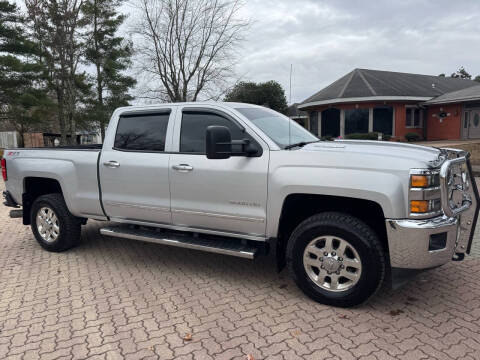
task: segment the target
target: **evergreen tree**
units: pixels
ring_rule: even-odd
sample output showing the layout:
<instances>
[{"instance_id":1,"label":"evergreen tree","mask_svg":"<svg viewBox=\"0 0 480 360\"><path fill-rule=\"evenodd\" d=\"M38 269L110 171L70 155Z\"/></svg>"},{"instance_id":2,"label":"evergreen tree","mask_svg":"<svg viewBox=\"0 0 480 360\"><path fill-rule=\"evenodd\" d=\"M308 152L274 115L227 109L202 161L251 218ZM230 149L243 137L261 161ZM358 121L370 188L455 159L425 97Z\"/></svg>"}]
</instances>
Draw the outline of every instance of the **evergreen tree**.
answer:
<instances>
[{"instance_id":1,"label":"evergreen tree","mask_svg":"<svg viewBox=\"0 0 480 360\"><path fill-rule=\"evenodd\" d=\"M23 146L24 133L39 125L52 103L47 95L44 78L45 69L38 60L41 54L39 47L26 36L25 20L16 5L5 0L0 0L0 111L2 120L11 124L20 135L20 146Z\"/></svg>"},{"instance_id":2,"label":"evergreen tree","mask_svg":"<svg viewBox=\"0 0 480 360\"><path fill-rule=\"evenodd\" d=\"M124 0L86 0L82 7L82 11L88 24L86 51L86 61L94 65L96 74L93 76L95 95L90 111L90 116L98 121L102 139L104 139L106 126L113 110L118 107L128 105L128 101L134 99L128 92L130 88L134 86L136 82L133 78L123 73L131 64L132 44L117 34L119 28L127 17L117 12Z\"/></svg>"},{"instance_id":3,"label":"evergreen tree","mask_svg":"<svg viewBox=\"0 0 480 360\"><path fill-rule=\"evenodd\" d=\"M33 30L32 35L41 48L42 54L41 62L47 69L47 79L49 87L55 94L57 106L57 117L61 138L61 143L75 142L77 129L76 116L78 110L79 100L88 84L84 84L85 72L80 72L78 66L82 60L85 47L84 40L81 35L87 24L80 11L82 0L25 0L29 23ZM71 135L68 141L67 134Z\"/></svg>"}]
</instances>

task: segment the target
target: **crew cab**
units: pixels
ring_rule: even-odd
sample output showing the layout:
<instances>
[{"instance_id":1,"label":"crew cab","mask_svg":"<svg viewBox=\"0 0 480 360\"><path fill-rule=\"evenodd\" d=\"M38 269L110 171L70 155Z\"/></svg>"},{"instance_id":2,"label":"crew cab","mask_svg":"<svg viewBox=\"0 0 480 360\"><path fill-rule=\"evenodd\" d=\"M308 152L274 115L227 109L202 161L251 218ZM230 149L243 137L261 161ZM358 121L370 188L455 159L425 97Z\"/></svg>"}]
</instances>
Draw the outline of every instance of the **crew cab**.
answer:
<instances>
[{"instance_id":1,"label":"crew cab","mask_svg":"<svg viewBox=\"0 0 480 360\"><path fill-rule=\"evenodd\" d=\"M363 303L387 280L395 286L417 271L437 267L452 260L461 260L469 253L478 213L478 191L472 174L468 153L453 149L441 149L392 142L352 140L322 141L285 116L264 107L239 103L176 103L156 105L123 107L113 113L102 146L19 149L6 149L2 161L2 173L6 184L5 205L20 208L11 212L22 217L24 225L30 225L37 242L48 251L64 251L78 244L81 237L81 227L90 219L108 221L99 231L104 235L201 250L252 259L270 253L275 256L280 270L286 264L297 285L311 298L321 303L345 307Z\"/></svg>"}]
</instances>

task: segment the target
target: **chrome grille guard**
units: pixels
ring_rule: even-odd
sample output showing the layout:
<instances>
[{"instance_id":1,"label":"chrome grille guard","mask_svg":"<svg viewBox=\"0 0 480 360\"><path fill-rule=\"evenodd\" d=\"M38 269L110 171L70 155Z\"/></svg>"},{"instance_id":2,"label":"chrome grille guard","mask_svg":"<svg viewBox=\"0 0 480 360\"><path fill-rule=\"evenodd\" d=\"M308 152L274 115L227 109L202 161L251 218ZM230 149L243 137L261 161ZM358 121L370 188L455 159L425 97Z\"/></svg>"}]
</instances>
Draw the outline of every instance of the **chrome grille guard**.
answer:
<instances>
[{"instance_id":1,"label":"chrome grille guard","mask_svg":"<svg viewBox=\"0 0 480 360\"><path fill-rule=\"evenodd\" d=\"M457 236L456 254L469 253L478 216L480 200L470 161L470 154L464 151L455 149L441 149L441 156L443 161L440 168L440 181L442 209L446 217L458 217L460 224Z\"/></svg>"},{"instance_id":2,"label":"chrome grille guard","mask_svg":"<svg viewBox=\"0 0 480 360\"><path fill-rule=\"evenodd\" d=\"M467 166L467 156L462 156L454 159L446 160L441 167L440 172L441 197L442 209L445 215L449 217L454 217L469 209L472 204L472 196L469 194L470 182ZM460 191L461 203L459 204L454 202L453 198L455 194L455 191ZM460 173L452 171L456 165L460 165ZM460 182L456 180L459 178Z\"/></svg>"}]
</instances>

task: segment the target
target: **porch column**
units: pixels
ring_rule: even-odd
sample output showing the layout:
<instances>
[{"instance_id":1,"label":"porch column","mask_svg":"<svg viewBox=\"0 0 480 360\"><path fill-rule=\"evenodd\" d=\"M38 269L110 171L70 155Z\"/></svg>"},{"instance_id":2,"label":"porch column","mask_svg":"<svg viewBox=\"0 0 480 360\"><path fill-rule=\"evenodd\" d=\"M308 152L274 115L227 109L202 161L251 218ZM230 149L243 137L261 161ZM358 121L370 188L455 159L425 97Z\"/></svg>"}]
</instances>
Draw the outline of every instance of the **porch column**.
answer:
<instances>
[{"instance_id":1,"label":"porch column","mask_svg":"<svg viewBox=\"0 0 480 360\"><path fill-rule=\"evenodd\" d=\"M317 125L318 132L317 136L319 137L323 136L321 135L322 133L322 128L321 130L322 122L322 111L318 111L318 127Z\"/></svg>"},{"instance_id":2,"label":"porch column","mask_svg":"<svg viewBox=\"0 0 480 360\"><path fill-rule=\"evenodd\" d=\"M395 121L396 107L394 104L392 107L392 137L396 136L395 135Z\"/></svg>"},{"instance_id":3,"label":"porch column","mask_svg":"<svg viewBox=\"0 0 480 360\"><path fill-rule=\"evenodd\" d=\"M345 113L344 109L340 109L340 135L343 139L345 135Z\"/></svg>"},{"instance_id":4,"label":"porch column","mask_svg":"<svg viewBox=\"0 0 480 360\"><path fill-rule=\"evenodd\" d=\"M368 127L368 132L373 132L373 108L369 108L369 112Z\"/></svg>"}]
</instances>

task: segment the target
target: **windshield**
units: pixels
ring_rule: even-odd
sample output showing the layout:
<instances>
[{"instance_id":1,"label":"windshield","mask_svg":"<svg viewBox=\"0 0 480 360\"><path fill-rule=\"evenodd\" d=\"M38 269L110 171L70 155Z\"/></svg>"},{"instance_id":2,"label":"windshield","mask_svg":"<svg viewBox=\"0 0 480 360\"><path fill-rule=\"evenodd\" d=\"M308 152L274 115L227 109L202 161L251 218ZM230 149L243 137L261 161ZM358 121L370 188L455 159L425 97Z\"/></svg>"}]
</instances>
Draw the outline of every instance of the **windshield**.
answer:
<instances>
[{"instance_id":1,"label":"windshield","mask_svg":"<svg viewBox=\"0 0 480 360\"><path fill-rule=\"evenodd\" d=\"M253 123L269 137L280 147L283 149L287 146L294 143L318 141L319 139L294 121L279 113L270 109L258 108L248 107L250 108L235 108L238 111Z\"/></svg>"}]
</instances>

